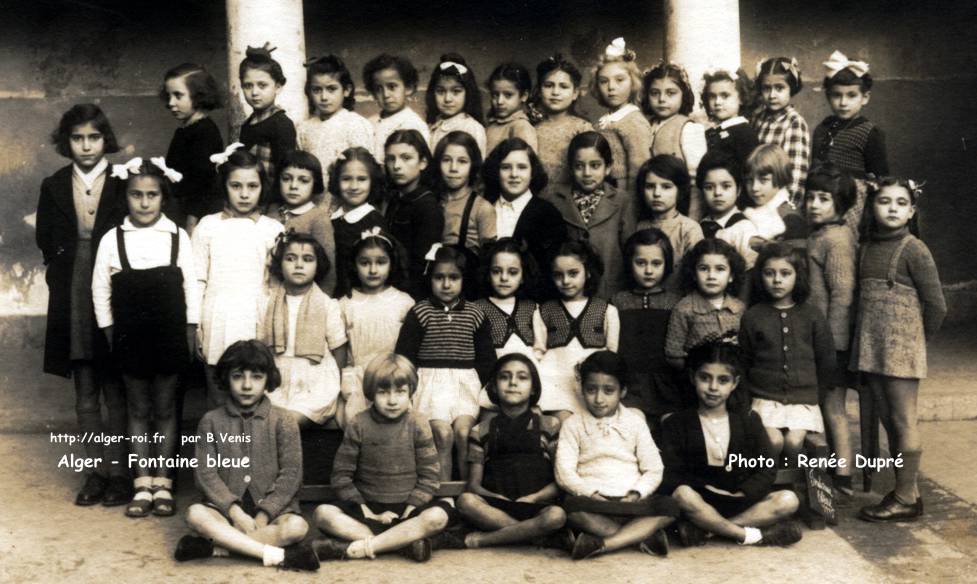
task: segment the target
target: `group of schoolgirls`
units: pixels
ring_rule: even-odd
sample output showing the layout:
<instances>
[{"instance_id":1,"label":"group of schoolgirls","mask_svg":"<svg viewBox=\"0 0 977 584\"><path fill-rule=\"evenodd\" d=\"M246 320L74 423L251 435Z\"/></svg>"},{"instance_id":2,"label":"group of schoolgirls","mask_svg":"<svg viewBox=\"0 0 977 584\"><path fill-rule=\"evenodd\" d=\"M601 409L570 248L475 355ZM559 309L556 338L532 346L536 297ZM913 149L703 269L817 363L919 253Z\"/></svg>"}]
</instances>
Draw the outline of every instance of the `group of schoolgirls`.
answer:
<instances>
[{"instance_id":1,"label":"group of schoolgirls","mask_svg":"<svg viewBox=\"0 0 977 584\"><path fill-rule=\"evenodd\" d=\"M409 106L419 75L408 59L384 54L366 64L362 79L381 109L371 121L354 112L354 81L341 59L332 55L307 62L308 118L296 127L275 101L286 80L269 47L250 48L239 69L242 92L253 111L228 149L209 113L223 102L215 81L204 68L186 63L167 72L160 95L180 124L166 156L110 166L104 156L120 150L107 118L96 105L80 104L66 112L51 139L72 164L43 181L36 230L51 289L44 371L74 378L80 430L123 435L159 434L162 441L131 443L138 458L172 459L177 453L179 376L193 357L204 363L210 406L198 432L247 435L252 469L197 469L204 502L188 509L187 521L198 534L180 540L178 560L233 553L262 558L265 564L308 569L327 557L359 558L397 549L424 560L434 547L476 547L531 541L567 548L578 559L636 544L655 554L668 552L663 529L677 517L681 542L694 545L712 534L747 543L794 543L801 534L788 518L798 506L792 492L771 490L772 475L729 466L732 454L793 460L809 432L825 432L839 457L853 460L844 399L857 374L885 404L882 419L894 451L903 453L894 491L859 514L870 521L913 520L923 513L916 480L921 450L915 408L919 380L926 375L925 341L938 330L946 310L935 264L915 225L920 185L888 175L882 132L861 115L873 84L866 63L831 54L823 86L834 114L816 128L813 140L790 100L802 87L796 60L776 57L759 63L755 87L744 71L707 71L702 98L709 124L692 122L693 90L682 66L663 62L642 74L622 38L614 40L597 59L590 91L607 111L594 126L575 112L583 75L559 54L538 64L535 88L525 66L503 63L488 77L491 111L486 118L473 69L458 54L443 55L427 86L425 122ZM173 471L104 463L89 476L75 503L124 505L130 517L174 514ZM332 474L340 501L317 509L314 522L331 537L308 544L295 497L302 477L299 429L332 424L346 431ZM433 498L440 483L458 475L469 485L457 503ZM120 447L86 444L88 456L124 460ZM851 466L836 469L835 487L851 494ZM244 447L198 442L198 457L215 450ZM460 513L475 530L443 529Z\"/></svg>"}]
</instances>

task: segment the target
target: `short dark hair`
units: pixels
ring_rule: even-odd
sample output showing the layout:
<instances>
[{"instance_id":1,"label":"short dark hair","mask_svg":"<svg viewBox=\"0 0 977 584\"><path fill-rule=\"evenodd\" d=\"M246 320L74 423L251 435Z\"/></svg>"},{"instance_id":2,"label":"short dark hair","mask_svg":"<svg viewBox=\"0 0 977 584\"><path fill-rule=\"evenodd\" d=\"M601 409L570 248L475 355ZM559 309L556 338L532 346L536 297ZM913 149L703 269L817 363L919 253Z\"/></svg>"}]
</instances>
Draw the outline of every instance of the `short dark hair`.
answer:
<instances>
[{"instance_id":1,"label":"short dark hair","mask_svg":"<svg viewBox=\"0 0 977 584\"><path fill-rule=\"evenodd\" d=\"M316 156L309 152L301 150L294 150L286 153L277 169L278 188L280 189L281 176L286 169L290 167L309 171L313 177L313 187L312 191L317 201L321 199L325 189L323 177L323 170L320 162Z\"/></svg>"},{"instance_id":2,"label":"short dark hair","mask_svg":"<svg viewBox=\"0 0 977 584\"><path fill-rule=\"evenodd\" d=\"M663 61L646 72L643 76L641 86L642 91L640 99L642 111L649 116L655 116L649 101L650 89L653 81L660 79L668 79L674 82L679 88L682 94L679 114L686 115L691 114L695 101L695 95L685 70L679 65L674 63Z\"/></svg>"},{"instance_id":3,"label":"short dark hair","mask_svg":"<svg viewBox=\"0 0 977 584\"><path fill-rule=\"evenodd\" d=\"M458 80L465 89L465 98L463 106L463 111L480 123L483 123L481 92L474 74L471 68L462 56L456 53L450 53L441 55L439 64L433 69L425 96L426 112L426 120L430 125L437 120L439 114L436 104L436 87L439 80L444 77L452 77ZM464 74L458 67L451 66L441 67L447 63L453 63L465 68Z\"/></svg>"},{"instance_id":4,"label":"short dark hair","mask_svg":"<svg viewBox=\"0 0 977 584\"><path fill-rule=\"evenodd\" d=\"M273 391L281 385L281 374L275 363L274 355L268 347L259 341L255 340L242 340L234 343L227 348L216 363L216 375L220 387L226 391L230 391L230 374L236 370L247 370L264 373L267 377L265 388L266 392Z\"/></svg>"},{"instance_id":5,"label":"short dark hair","mask_svg":"<svg viewBox=\"0 0 977 584\"><path fill-rule=\"evenodd\" d=\"M585 382L588 376L594 374L604 374L612 376L616 378L621 386L622 390L626 388L628 378L628 369L625 360L617 354L608 350L601 350L593 353L586 358L581 364L579 368L581 384Z\"/></svg>"},{"instance_id":6,"label":"short dark hair","mask_svg":"<svg viewBox=\"0 0 977 584\"><path fill-rule=\"evenodd\" d=\"M708 100L710 84L718 82L728 81L734 84L740 103L740 115L746 116L755 109L755 96L754 85L745 71L740 67L735 74L723 69L708 71L703 75L703 86L701 96L703 107L711 118L713 114L709 109Z\"/></svg>"},{"instance_id":7,"label":"short dark hair","mask_svg":"<svg viewBox=\"0 0 977 584\"><path fill-rule=\"evenodd\" d=\"M882 190L887 187L901 187L909 194L911 204L915 207L918 205L918 199L922 192L921 186L917 185L915 189L910 183L909 179L889 176L880 178L877 184L868 182L867 195L859 225L859 242L869 241L878 228L873 208L875 199ZM915 213L908 222L908 231L919 239L920 235L918 224L918 213Z\"/></svg>"},{"instance_id":8,"label":"short dark hair","mask_svg":"<svg viewBox=\"0 0 977 584\"><path fill-rule=\"evenodd\" d=\"M384 200L386 195L385 178L382 167L378 164L373 154L362 146L356 146L343 151L330 168L328 180L328 189L333 196L340 200L340 177L343 167L353 161L361 162L366 168L370 178L370 192L368 196L368 203L379 206Z\"/></svg>"},{"instance_id":9,"label":"short dark hair","mask_svg":"<svg viewBox=\"0 0 977 584\"><path fill-rule=\"evenodd\" d=\"M613 163L613 153L607 138L601 133L594 131L587 131L576 135L571 140L567 149L566 162L572 176L573 169L577 152L582 149L589 148L595 149L604 161L608 171L605 181L616 185L616 180L610 176L609 170Z\"/></svg>"},{"instance_id":10,"label":"short dark hair","mask_svg":"<svg viewBox=\"0 0 977 584\"><path fill-rule=\"evenodd\" d=\"M547 77L554 72L559 71L565 72L570 78L575 88L579 89L582 83L582 74L575 64L568 60L560 53L555 54L539 63L536 68L537 78L536 86L532 96L529 100L530 105L535 117L539 118L543 115L538 111L541 106L541 88ZM581 117L576 110L576 100L569 108L569 113L577 117Z\"/></svg>"},{"instance_id":11,"label":"short dark hair","mask_svg":"<svg viewBox=\"0 0 977 584\"><path fill-rule=\"evenodd\" d=\"M857 187L852 177L835 164L826 161L815 166L808 175L805 184L805 201L810 191L821 191L831 193L836 213L841 217L851 208L855 201L857 192Z\"/></svg>"},{"instance_id":12,"label":"short dark hair","mask_svg":"<svg viewBox=\"0 0 977 584\"><path fill-rule=\"evenodd\" d=\"M284 282L284 277L281 265L286 251L291 244L308 244L313 248L317 264L314 279L315 283L322 283L330 271L332 266L322 245L310 234L297 232L292 229L279 235L272 253L271 264L268 271L280 282Z\"/></svg>"},{"instance_id":13,"label":"short dark hair","mask_svg":"<svg viewBox=\"0 0 977 584\"><path fill-rule=\"evenodd\" d=\"M763 282L763 272L766 262L775 259L786 259L793 267L796 274L795 284L791 296L796 304L804 303L810 296L810 283L808 275L807 260L806 255L799 249L783 242L772 242L766 244L760 249L752 276L753 292L751 296L754 304L761 302L769 302L773 300L765 288Z\"/></svg>"},{"instance_id":14,"label":"short dark hair","mask_svg":"<svg viewBox=\"0 0 977 584\"><path fill-rule=\"evenodd\" d=\"M271 51L275 49L267 49L263 48L255 49L248 47L245 58L241 62L239 66L239 79L243 79L248 69L254 69L267 72L277 84L284 86L287 80L284 74L280 63L271 57Z\"/></svg>"},{"instance_id":15,"label":"short dark hair","mask_svg":"<svg viewBox=\"0 0 977 584\"><path fill-rule=\"evenodd\" d=\"M503 141L493 149L486 159L482 169L482 176L485 187L484 198L491 203L495 203L501 195L500 167L503 160L511 153L517 151L527 151L531 169L530 191L535 195L539 195L548 183L548 178L545 170L538 156L531 146L521 138L513 137Z\"/></svg>"},{"instance_id":16,"label":"short dark hair","mask_svg":"<svg viewBox=\"0 0 977 584\"><path fill-rule=\"evenodd\" d=\"M467 132L455 130L449 133L441 139L435 147L432 161L436 168L435 172L439 182L438 187L443 190L446 190L440 168L440 161L446 151L448 146L455 145L465 148L468 154L471 164L468 180L468 185L472 186L478 181L483 162L481 152L475 139Z\"/></svg>"},{"instance_id":17,"label":"short dark hair","mask_svg":"<svg viewBox=\"0 0 977 584\"><path fill-rule=\"evenodd\" d=\"M271 189L268 184L268 178L263 167L259 162L257 157L242 148L237 148L228 158L226 162L220 165L218 169L221 188L224 190L223 196L226 201L227 197L226 184L230 175L234 170L255 168L258 173L261 186L261 192L258 203L258 210L267 204L269 198L271 198Z\"/></svg>"},{"instance_id":18,"label":"short dark hair","mask_svg":"<svg viewBox=\"0 0 977 584\"><path fill-rule=\"evenodd\" d=\"M487 84L490 90L493 82L501 80L508 81L514 84L517 90L522 94L531 94L533 85L529 70L520 63L508 62L496 67L488 78Z\"/></svg>"},{"instance_id":19,"label":"short dark hair","mask_svg":"<svg viewBox=\"0 0 977 584\"><path fill-rule=\"evenodd\" d=\"M193 63L184 63L167 71L164 75L164 84L160 89L159 96L164 103L168 102L168 97L165 86L165 82L175 78L183 78L194 109L204 111L212 111L223 107L223 98L216 80L204 67Z\"/></svg>"},{"instance_id":20,"label":"short dark hair","mask_svg":"<svg viewBox=\"0 0 977 584\"><path fill-rule=\"evenodd\" d=\"M873 81L871 74L867 72L860 77L848 68L840 70L832 76L826 76L823 80L822 87L825 92L826 97L828 97L828 93L833 86L838 85L859 85L862 93L867 93L872 89Z\"/></svg>"},{"instance_id":21,"label":"short dark hair","mask_svg":"<svg viewBox=\"0 0 977 584\"><path fill-rule=\"evenodd\" d=\"M418 83L418 72L410 60L402 57L384 53L370 60L363 68L363 79L364 85L371 94L375 94L377 87L373 77L376 73L385 69L393 69L397 71L401 79L406 87L415 91Z\"/></svg>"},{"instance_id":22,"label":"short dark hair","mask_svg":"<svg viewBox=\"0 0 977 584\"><path fill-rule=\"evenodd\" d=\"M702 190L707 174L712 171L719 169L724 169L730 174L736 183L737 189L741 188L743 184L743 170L742 166L737 158L729 153L722 150L714 149L709 151L702 157L696 171L695 183L698 189Z\"/></svg>"},{"instance_id":23,"label":"short dark hair","mask_svg":"<svg viewBox=\"0 0 977 584\"><path fill-rule=\"evenodd\" d=\"M533 361L526 355L519 353L509 353L499 358L494 365L492 372L486 385L486 392L491 402L496 405L499 405L499 400L497 382L497 377L503 366L512 361L518 361L526 365L530 372L532 387L529 403L530 407L537 405L541 396L542 390L542 385L540 375Z\"/></svg>"},{"instance_id":24,"label":"short dark hair","mask_svg":"<svg viewBox=\"0 0 977 584\"><path fill-rule=\"evenodd\" d=\"M635 195L640 203L639 216L644 219L650 219L652 214L645 200L644 192L648 175L652 173L675 184L678 189L678 198L676 207L680 213L687 214L689 208L691 196L691 181L686 163L677 157L670 155L658 155L648 160L640 166L636 176L636 190Z\"/></svg>"},{"instance_id":25,"label":"short dark hair","mask_svg":"<svg viewBox=\"0 0 977 584\"><path fill-rule=\"evenodd\" d=\"M431 151L426 139L418 130L412 129L403 129L395 131L388 136L384 146L384 150L395 144L405 144L413 147L421 159L427 161L427 167L421 172L419 184L429 186L432 182L431 178L435 170Z\"/></svg>"},{"instance_id":26,"label":"short dark hair","mask_svg":"<svg viewBox=\"0 0 977 584\"><path fill-rule=\"evenodd\" d=\"M631 264L639 246L644 245L656 245L662 249L665 263L663 281L674 272L674 251L668 236L658 228L646 228L635 232L625 241L624 250L625 271L629 285L633 287L637 285L631 269Z\"/></svg>"},{"instance_id":27,"label":"short dark hair","mask_svg":"<svg viewBox=\"0 0 977 584\"><path fill-rule=\"evenodd\" d=\"M67 158L71 158L70 136L74 128L90 122L103 136L105 154L111 154L120 151L115 134L109 121L99 106L89 103L75 104L61 116L58 127L51 133L51 141L58 153Z\"/></svg>"},{"instance_id":28,"label":"short dark hair","mask_svg":"<svg viewBox=\"0 0 977 584\"><path fill-rule=\"evenodd\" d=\"M601 279L604 273L604 265L600 256L590 243L580 240L568 240L559 245L550 258L550 265L547 272L549 281L552 288L552 294L554 298L558 297L552 277L552 267L557 257L574 256L581 260L586 270L586 276L584 288L584 293L589 297L594 295L599 287Z\"/></svg>"},{"instance_id":29,"label":"short dark hair","mask_svg":"<svg viewBox=\"0 0 977 584\"><path fill-rule=\"evenodd\" d=\"M491 266L493 258L499 253L509 253L519 256L522 265L523 277L522 284L516 292L516 297L533 297L539 286L538 279L538 267L535 260L524 243L511 237L504 237L490 244L487 248L480 263L481 273L482 297L487 298L493 295L491 280Z\"/></svg>"},{"instance_id":30,"label":"short dark hair","mask_svg":"<svg viewBox=\"0 0 977 584\"><path fill-rule=\"evenodd\" d=\"M733 246L719 238L709 238L700 240L682 259L680 264L681 282L685 294L698 290L696 274L698 261L705 255L723 255L729 264L731 274L726 293L735 296L743 283L743 278L746 271L745 261L741 255Z\"/></svg>"},{"instance_id":31,"label":"short dark hair","mask_svg":"<svg viewBox=\"0 0 977 584\"><path fill-rule=\"evenodd\" d=\"M785 57L778 57L774 58L770 58L762 62L759 68L756 81L757 86L760 86L764 77L768 75L784 75L790 90L790 95L793 96L800 92L803 86L802 77L799 68L796 63L796 60Z\"/></svg>"},{"instance_id":32,"label":"short dark hair","mask_svg":"<svg viewBox=\"0 0 977 584\"><path fill-rule=\"evenodd\" d=\"M381 232L381 234L360 239L354 244L347 267L348 282L352 283L347 295L352 297L352 287L361 284L356 266L356 259L363 250L370 248L382 249L390 259L390 273L387 280L387 284L396 288L401 289L406 279L405 268L403 258L405 254L400 243L389 233Z\"/></svg>"},{"instance_id":33,"label":"short dark hair","mask_svg":"<svg viewBox=\"0 0 977 584\"><path fill-rule=\"evenodd\" d=\"M314 75L329 75L334 77L342 87L344 91L348 90L350 94L343 99L343 108L352 111L355 106L355 85L351 73L340 57L332 54L312 60L304 65L307 71L304 91L308 102L309 114L316 113L311 92L311 85Z\"/></svg>"},{"instance_id":34,"label":"short dark hair","mask_svg":"<svg viewBox=\"0 0 977 584\"><path fill-rule=\"evenodd\" d=\"M708 341L690 348L685 361L687 374L694 385L694 374L704 365L716 363L729 367L734 376L742 380L745 373L744 368L742 351L733 338L730 342L716 341ZM750 408L750 395L739 383L726 400L726 410L733 412L749 413Z\"/></svg>"},{"instance_id":35,"label":"short dark hair","mask_svg":"<svg viewBox=\"0 0 977 584\"><path fill-rule=\"evenodd\" d=\"M468 258L463 251L454 246L440 246L435 253L434 260L430 263L431 267L428 274L429 281L433 278L434 272L434 266L438 264L451 264L457 267L464 276L468 271Z\"/></svg>"}]
</instances>

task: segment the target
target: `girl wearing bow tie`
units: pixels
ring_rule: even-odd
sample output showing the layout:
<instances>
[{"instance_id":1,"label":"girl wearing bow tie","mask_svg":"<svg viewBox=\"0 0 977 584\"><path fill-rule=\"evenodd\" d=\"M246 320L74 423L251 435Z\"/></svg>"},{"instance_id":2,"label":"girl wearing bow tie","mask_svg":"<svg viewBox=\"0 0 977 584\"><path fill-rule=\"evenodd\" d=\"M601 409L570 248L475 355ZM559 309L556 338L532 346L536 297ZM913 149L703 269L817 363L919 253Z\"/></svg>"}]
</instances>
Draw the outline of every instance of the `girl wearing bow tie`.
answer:
<instances>
[{"instance_id":1,"label":"girl wearing bow tie","mask_svg":"<svg viewBox=\"0 0 977 584\"><path fill-rule=\"evenodd\" d=\"M482 158L486 157L486 134L484 129L480 91L474 74L461 55L451 54L442 55L439 65L434 68L426 93L427 121L430 125L431 145L437 145L442 138L454 131L462 131L472 135L478 146Z\"/></svg>"},{"instance_id":2,"label":"girl wearing bow tie","mask_svg":"<svg viewBox=\"0 0 977 584\"><path fill-rule=\"evenodd\" d=\"M92 296L97 324L104 333L124 382L128 407L128 433L136 438L153 434L161 437L161 441L132 440L132 455L141 460L151 459L170 460L176 456L179 444L176 399L179 375L195 350L196 326L201 315L194 261L189 235L161 212L164 203L171 195L171 182L179 182L182 176L166 166L163 157L146 161L135 157L126 164L113 166L113 176L126 181L125 191L129 212L122 225L107 232L100 241L92 278ZM134 497L125 510L128 517L144 517L151 513L168 517L174 514L173 473L162 464L153 469L140 464L135 467Z\"/></svg>"}]
</instances>

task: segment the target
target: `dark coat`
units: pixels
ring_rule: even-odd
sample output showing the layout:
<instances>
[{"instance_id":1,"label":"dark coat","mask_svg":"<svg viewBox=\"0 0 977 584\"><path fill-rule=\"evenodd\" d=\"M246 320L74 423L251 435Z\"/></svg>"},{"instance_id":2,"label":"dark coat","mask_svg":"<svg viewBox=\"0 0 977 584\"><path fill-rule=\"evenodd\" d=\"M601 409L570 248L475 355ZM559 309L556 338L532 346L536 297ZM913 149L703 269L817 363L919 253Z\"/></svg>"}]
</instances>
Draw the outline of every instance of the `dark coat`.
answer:
<instances>
[{"instance_id":1,"label":"dark coat","mask_svg":"<svg viewBox=\"0 0 977 584\"><path fill-rule=\"evenodd\" d=\"M560 212L566 224L568 238L572 240L580 240L588 242L595 248L604 265L604 273L596 295L608 300L617 292L625 287L625 268L623 258L623 244L634 233L636 225L631 203L632 195L618 190L610 184L606 184L604 195L594 212L589 223L585 223L570 193L566 192L554 192L547 197Z\"/></svg>"},{"instance_id":2,"label":"dark coat","mask_svg":"<svg viewBox=\"0 0 977 584\"><path fill-rule=\"evenodd\" d=\"M534 195L521 214L514 229L513 238L525 243L530 254L536 262L541 274L549 274L549 264L552 255L566 239L566 229L563 218L559 210L550 202Z\"/></svg>"},{"instance_id":3,"label":"dark coat","mask_svg":"<svg viewBox=\"0 0 977 584\"><path fill-rule=\"evenodd\" d=\"M68 378L71 372L70 355L71 282L77 242L77 218L73 202L72 179L72 165L67 165L42 182L36 217L36 243L42 253L46 271L45 277L49 290L49 297L43 371ZM109 176L105 181L96 216L92 239L96 246L106 232L120 224L127 214L124 182ZM96 355L107 355L104 336L98 333L96 340Z\"/></svg>"}]
</instances>

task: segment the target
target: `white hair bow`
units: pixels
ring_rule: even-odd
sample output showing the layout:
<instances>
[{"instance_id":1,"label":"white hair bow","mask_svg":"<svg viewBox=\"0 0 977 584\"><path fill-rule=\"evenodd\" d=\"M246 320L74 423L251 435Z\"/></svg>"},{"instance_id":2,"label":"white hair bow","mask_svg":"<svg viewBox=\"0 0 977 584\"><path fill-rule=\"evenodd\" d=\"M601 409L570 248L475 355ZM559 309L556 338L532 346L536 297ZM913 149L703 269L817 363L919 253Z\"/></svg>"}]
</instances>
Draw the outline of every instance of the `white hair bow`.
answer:
<instances>
[{"instance_id":1,"label":"white hair bow","mask_svg":"<svg viewBox=\"0 0 977 584\"><path fill-rule=\"evenodd\" d=\"M381 239L392 245L391 240L384 235L380 226L375 226L370 229L362 231L360 235L360 240L365 240L369 238L374 237Z\"/></svg>"},{"instance_id":2,"label":"white hair bow","mask_svg":"<svg viewBox=\"0 0 977 584\"><path fill-rule=\"evenodd\" d=\"M139 174L139 170L144 160L140 157L135 157L123 164L116 164L112 166L111 176L123 180L127 180L130 174Z\"/></svg>"},{"instance_id":3,"label":"white hair bow","mask_svg":"<svg viewBox=\"0 0 977 584\"><path fill-rule=\"evenodd\" d=\"M626 45L624 37L618 37L611 42L605 49L605 56L617 58L624 57L626 53Z\"/></svg>"},{"instance_id":4,"label":"white hair bow","mask_svg":"<svg viewBox=\"0 0 977 584\"><path fill-rule=\"evenodd\" d=\"M239 142L234 142L227 147L223 152L212 154L209 158L209 160L219 166L225 164L231 155L238 149L244 147L244 144Z\"/></svg>"},{"instance_id":5,"label":"white hair bow","mask_svg":"<svg viewBox=\"0 0 977 584\"><path fill-rule=\"evenodd\" d=\"M433 243L430 249L424 257L425 261L434 262L436 257L437 252L444 246L439 242Z\"/></svg>"},{"instance_id":6,"label":"white hair bow","mask_svg":"<svg viewBox=\"0 0 977 584\"><path fill-rule=\"evenodd\" d=\"M165 177L172 183L177 183L181 181L183 177L183 174L167 166L165 158L161 157L153 157L149 161L162 171Z\"/></svg>"},{"instance_id":7,"label":"white hair bow","mask_svg":"<svg viewBox=\"0 0 977 584\"><path fill-rule=\"evenodd\" d=\"M712 67L705 70L703 74L704 76L713 77L718 75L723 74L729 77L731 81L736 82L738 79L738 75L734 72L730 72L728 69Z\"/></svg>"},{"instance_id":8,"label":"white hair bow","mask_svg":"<svg viewBox=\"0 0 977 584\"><path fill-rule=\"evenodd\" d=\"M911 179L907 179L907 183L914 197L917 199L921 197L923 193L923 187L925 184L925 182L917 182Z\"/></svg>"},{"instance_id":9,"label":"white hair bow","mask_svg":"<svg viewBox=\"0 0 977 584\"><path fill-rule=\"evenodd\" d=\"M467 74L468 68L464 65L451 61L447 61L440 63L439 70L445 71L453 67L462 75Z\"/></svg>"},{"instance_id":10,"label":"white hair bow","mask_svg":"<svg viewBox=\"0 0 977 584\"><path fill-rule=\"evenodd\" d=\"M844 54L839 51L835 50L831 55L828 60L823 63L827 71L827 77L832 78L841 71L847 69L860 78L869 72L869 64L863 61L853 61L848 59Z\"/></svg>"},{"instance_id":11,"label":"white hair bow","mask_svg":"<svg viewBox=\"0 0 977 584\"><path fill-rule=\"evenodd\" d=\"M784 68L786 68L795 79L800 79L799 64L795 57L791 57L789 61L785 58L774 59L773 67L774 65L775 67L778 61ZM758 79L762 69L762 66L765 60L759 60L756 65L756 75Z\"/></svg>"}]
</instances>

